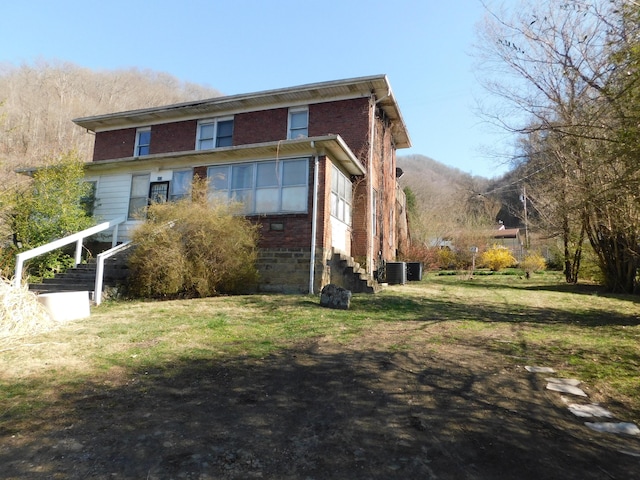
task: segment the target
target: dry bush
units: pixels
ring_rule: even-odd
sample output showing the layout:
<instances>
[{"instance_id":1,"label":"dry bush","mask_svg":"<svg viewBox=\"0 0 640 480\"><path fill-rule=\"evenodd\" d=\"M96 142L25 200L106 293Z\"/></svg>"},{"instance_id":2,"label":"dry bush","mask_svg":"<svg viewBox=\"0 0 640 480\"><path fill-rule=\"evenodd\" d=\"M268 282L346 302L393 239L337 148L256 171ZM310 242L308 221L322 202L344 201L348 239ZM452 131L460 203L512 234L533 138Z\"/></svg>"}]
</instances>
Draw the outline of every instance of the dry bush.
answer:
<instances>
[{"instance_id":1,"label":"dry bush","mask_svg":"<svg viewBox=\"0 0 640 480\"><path fill-rule=\"evenodd\" d=\"M49 330L58 325L50 316L42 304L37 300L36 295L29 291L27 287L23 287L15 288L8 279L0 276L0 338L4 338L14 336L33 334Z\"/></svg>"},{"instance_id":2,"label":"dry bush","mask_svg":"<svg viewBox=\"0 0 640 480\"><path fill-rule=\"evenodd\" d=\"M130 295L151 298L173 298L183 296L211 296L222 293L237 293L249 291L256 286L257 278L256 262L258 233L257 227L241 216L234 214L233 208L225 205L211 206L205 201L182 200L174 203L155 204L149 207L147 221L139 226L133 234L133 240L137 245L130 257L129 262L132 272L129 289ZM202 197L194 193L194 198Z\"/></svg>"}]
</instances>

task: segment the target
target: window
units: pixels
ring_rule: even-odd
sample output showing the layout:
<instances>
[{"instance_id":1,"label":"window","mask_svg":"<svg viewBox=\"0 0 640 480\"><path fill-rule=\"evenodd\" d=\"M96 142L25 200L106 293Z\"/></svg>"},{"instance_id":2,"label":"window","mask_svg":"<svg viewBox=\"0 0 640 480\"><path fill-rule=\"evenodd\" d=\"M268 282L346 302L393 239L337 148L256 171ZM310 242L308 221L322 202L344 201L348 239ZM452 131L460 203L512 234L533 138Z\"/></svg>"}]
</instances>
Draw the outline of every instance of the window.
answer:
<instances>
[{"instance_id":1,"label":"window","mask_svg":"<svg viewBox=\"0 0 640 480\"><path fill-rule=\"evenodd\" d=\"M233 118L228 118L224 119L216 119L201 121L198 127L198 133L196 149L199 150L204 150L221 147L232 146L233 136Z\"/></svg>"},{"instance_id":2,"label":"window","mask_svg":"<svg viewBox=\"0 0 640 480\"><path fill-rule=\"evenodd\" d=\"M140 156L149 155L150 151L151 131L150 126L145 128L138 128L136 132L136 139L134 151L134 156Z\"/></svg>"},{"instance_id":3,"label":"window","mask_svg":"<svg viewBox=\"0 0 640 480\"><path fill-rule=\"evenodd\" d=\"M331 195L331 215L345 223L351 225L352 200L352 184L348 177L341 172L336 166L332 166L332 172Z\"/></svg>"},{"instance_id":4,"label":"window","mask_svg":"<svg viewBox=\"0 0 640 480\"><path fill-rule=\"evenodd\" d=\"M220 201L236 201L244 203L244 213L252 214L306 212L308 200L308 159L303 159L256 162L224 166L213 166L208 168L207 174L209 181L209 200L213 202Z\"/></svg>"},{"instance_id":5,"label":"window","mask_svg":"<svg viewBox=\"0 0 640 480\"><path fill-rule=\"evenodd\" d=\"M132 176L128 215L128 219L135 219L140 218L144 209L148 204L149 184L150 175L149 174L135 174Z\"/></svg>"},{"instance_id":6,"label":"window","mask_svg":"<svg viewBox=\"0 0 640 480\"><path fill-rule=\"evenodd\" d=\"M169 198L172 202L189 196L191 192L191 187L193 179L193 170L189 169L190 170L174 171L171 183L170 194Z\"/></svg>"},{"instance_id":7,"label":"window","mask_svg":"<svg viewBox=\"0 0 640 480\"><path fill-rule=\"evenodd\" d=\"M308 137L308 109L304 108L305 109L291 109L289 112L289 117L288 138L291 139L304 138Z\"/></svg>"}]
</instances>

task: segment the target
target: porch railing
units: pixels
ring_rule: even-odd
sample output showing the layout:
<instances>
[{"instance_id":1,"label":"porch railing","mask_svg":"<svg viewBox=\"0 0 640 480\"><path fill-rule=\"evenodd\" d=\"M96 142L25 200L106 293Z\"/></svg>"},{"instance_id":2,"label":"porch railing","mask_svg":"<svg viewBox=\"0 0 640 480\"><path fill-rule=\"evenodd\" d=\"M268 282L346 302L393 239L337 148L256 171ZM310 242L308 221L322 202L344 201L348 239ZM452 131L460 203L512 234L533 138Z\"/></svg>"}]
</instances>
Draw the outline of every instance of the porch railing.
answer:
<instances>
[{"instance_id":1,"label":"porch railing","mask_svg":"<svg viewBox=\"0 0 640 480\"><path fill-rule=\"evenodd\" d=\"M96 306L100 305L102 298L102 294L104 274L104 264L105 260L116 254L126 250L134 244L130 241L127 241L97 255L97 261L94 294L94 301Z\"/></svg>"},{"instance_id":2,"label":"porch railing","mask_svg":"<svg viewBox=\"0 0 640 480\"><path fill-rule=\"evenodd\" d=\"M126 217L121 217L111 221L102 223L79 232L24 252L20 253L16 257L16 262L14 282L14 287L20 287L22 282L22 274L25 261L65 246L75 242L76 243L75 256L75 264L77 265L81 263L82 248L84 239L97 233L113 228L112 239L112 247L116 247L118 236L118 226L122 223L126 221Z\"/></svg>"}]
</instances>

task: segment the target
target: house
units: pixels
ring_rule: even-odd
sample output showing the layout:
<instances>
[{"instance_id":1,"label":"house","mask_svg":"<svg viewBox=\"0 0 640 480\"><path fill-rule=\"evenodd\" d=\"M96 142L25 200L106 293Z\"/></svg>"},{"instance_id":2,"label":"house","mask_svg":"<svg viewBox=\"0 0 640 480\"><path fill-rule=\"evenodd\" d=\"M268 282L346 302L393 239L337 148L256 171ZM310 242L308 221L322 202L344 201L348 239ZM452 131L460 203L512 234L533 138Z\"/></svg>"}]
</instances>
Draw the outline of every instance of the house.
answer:
<instances>
[{"instance_id":1,"label":"house","mask_svg":"<svg viewBox=\"0 0 640 480\"><path fill-rule=\"evenodd\" d=\"M500 245L509 249L515 258L519 261L523 260L524 250L524 243L520 233L520 228L506 228L502 223L496 232L495 231L492 237L494 245Z\"/></svg>"},{"instance_id":2,"label":"house","mask_svg":"<svg viewBox=\"0 0 640 480\"><path fill-rule=\"evenodd\" d=\"M396 150L410 147L410 138L389 82L384 74L209 99L171 105L74 119L74 123L95 135L93 159L86 164L86 180L94 183L96 216L106 221L125 215L128 219L120 228L120 242L128 239L138 220L136 214L151 201L169 201L188 196L191 182L195 175L208 179L211 201L237 200L242 202L246 216L262 226L259 253L260 291L287 292L317 292L328 283L339 283L337 256L353 267L352 260L359 263L371 279L383 261L392 261L408 240L404 195L397 182Z\"/></svg>"}]
</instances>

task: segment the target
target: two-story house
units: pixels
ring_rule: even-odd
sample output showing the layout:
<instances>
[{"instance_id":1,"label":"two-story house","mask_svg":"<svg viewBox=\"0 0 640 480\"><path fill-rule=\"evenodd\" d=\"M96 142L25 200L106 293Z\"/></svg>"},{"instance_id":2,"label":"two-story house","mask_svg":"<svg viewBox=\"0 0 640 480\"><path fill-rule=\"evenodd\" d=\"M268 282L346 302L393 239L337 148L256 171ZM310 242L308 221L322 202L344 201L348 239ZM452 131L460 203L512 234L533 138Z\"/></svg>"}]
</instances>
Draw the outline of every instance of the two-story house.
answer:
<instances>
[{"instance_id":1,"label":"two-story house","mask_svg":"<svg viewBox=\"0 0 640 480\"><path fill-rule=\"evenodd\" d=\"M209 179L210 201L242 201L245 215L262 226L259 247L260 291L317 292L327 283L341 283L335 276L336 265L332 260L337 252L356 259L372 277L381 261L393 261L407 236L404 198L396 180L396 149L411 146L408 133L386 75L377 75L293 87L75 119L76 124L95 134L93 161L86 163L86 179L95 183L95 215L106 221L125 215L129 219L121 229L121 240L126 240L139 220L138 212L151 201L169 201L189 195L189 188L195 175Z\"/></svg>"}]
</instances>

